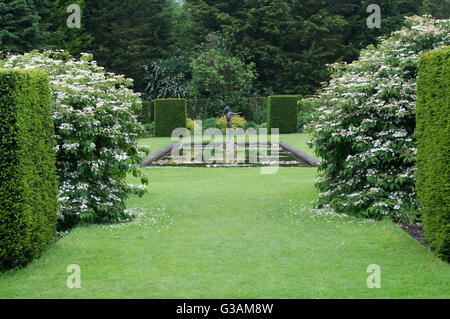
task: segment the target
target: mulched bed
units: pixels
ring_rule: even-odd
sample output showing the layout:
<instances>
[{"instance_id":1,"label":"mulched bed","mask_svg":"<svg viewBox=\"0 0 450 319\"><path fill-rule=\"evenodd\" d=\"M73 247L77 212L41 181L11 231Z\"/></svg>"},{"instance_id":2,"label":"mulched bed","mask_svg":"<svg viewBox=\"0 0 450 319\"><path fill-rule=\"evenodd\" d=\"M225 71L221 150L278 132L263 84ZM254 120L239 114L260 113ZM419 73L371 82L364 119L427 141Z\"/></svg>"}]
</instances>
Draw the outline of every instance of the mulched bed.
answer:
<instances>
[{"instance_id":1,"label":"mulched bed","mask_svg":"<svg viewBox=\"0 0 450 319\"><path fill-rule=\"evenodd\" d=\"M422 227L418 225L412 224L413 225L408 225L397 223L397 225L410 235L413 238L421 244L425 246L427 245L426 241L425 240L424 231Z\"/></svg>"}]
</instances>

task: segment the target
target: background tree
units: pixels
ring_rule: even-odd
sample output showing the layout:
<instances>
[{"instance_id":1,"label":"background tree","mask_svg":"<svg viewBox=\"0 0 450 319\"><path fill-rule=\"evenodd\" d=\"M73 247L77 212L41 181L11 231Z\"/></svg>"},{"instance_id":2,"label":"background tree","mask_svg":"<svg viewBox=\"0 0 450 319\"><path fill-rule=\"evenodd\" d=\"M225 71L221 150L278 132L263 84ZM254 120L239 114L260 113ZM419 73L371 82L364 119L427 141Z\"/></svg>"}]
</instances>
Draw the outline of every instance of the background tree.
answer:
<instances>
[{"instance_id":1,"label":"background tree","mask_svg":"<svg viewBox=\"0 0 450 319\"><path fill-rule=\"evenodd\" d=\"M12 53L23 53L35 49L44 47L47 43L49 35L44 24L42 24L40 13L46 8L46 1L40 0L0 0L0 51Z\"/></svg>"},{"instance_id":2,"label":"background tree","mask_svg":"<svg viewBox=\"0 0 450 319\"><path fill-rule=\"evenodd\" d=\"M170 11L172 15L172 19L173 23L171 31L171 36L174 46L174 51L178 56L180 51L184 54L188 54L193 51L195 45L202 41L197 41L193 33L192 26L192 16L189 11L189 9L184 0L168 0L169 11Z\"/></svg>"},{"instance_id":3,"label":"background tree","mask_svg":"<svg viewBox=\"0 0 450 319\"><path fill-rule=\"evenodd\" d=\"M367 28L367 18L371 13L367 13L368 6L374 2L370 0L327 0L327 10L331 14L342 16L348 24L343 41L351 48L346 55L344 55L342 60L350 62L357 58L360 50L371 44L377 45L377 38L381 36L389 36L391 32L402 27L404 20L404 16L410 16L419 13L419 8L422 0L398 0L394 1L388 0L380 0L375 3L380 6L381 12L381 28Z\"/></svg>"},{"instance_id":4,"label":"background tree","mask_svg":"<svg viewBox=\"0 0 450 319\"><path fill-rule=\"evenodd\" d=\"M50 25L49 29L51 33L49 44L56 49L63 49L71 53L72 55L77 56L82 52L87 52L91 45L93 38L86 28L85 24L86 12L85 8L86 4L85 0L55 0L50 3L49 10L45 11L44 17L45 17L44 21ZM71 13L67 13L67 8L72 4L76 4L80 6L81 10L81 28L68 28L67 23L67 19Z\"/></svg>"},{"instance_id":5,"label":"background tree","mask_svg":"<svg viewBox=\"0 0 450 319\"><path fill-rule=\"evenodd\" d=\"M191 71L188 59L183 56L174 56L167 59L161 59L154 61L149 64L144 66L144 76L143 80L145 84L143 95L142 97L146 100L152 100L160 98L186 98L188 94L188 83Z\"/></svg>"},{"instance_id":6,"label":"background tree","mask_svg":"<svg viewBox=\"0 0 450 319\"><path fill-rule=\"evenodd\" d=\"M261 95L272 93L289 94L312 94L330 75L325 65L338 61L351 62L357 58L360 50L370 44L376 44L377 37L386 36L402 26L404 16L419 14L432 14L438 18L448 18L450 14L450 0L379 0L382 21L380 29L369 29L366 24L368 6L371 0L166 0L138 0L130 1L106 0L0 0L0 51L11 52L22 52L50 47L56 49L64 49L75 55L83 52L92 52L98 63L113 72L123 74L135 80L135 89L144 92L148 86L149 67L153 62L167 59L166 65L176 64L177 56L187 60L197 54L196 47L205 42L206 36L215 32L224 32L234 34L234 43L231 55L239 57L251 55L251 61L255 63L259 79L255 85ZM79 4L82 10L81 29L69 29L66 24L68 4ZM183 78L190 79L188 67Z\"/></svg>"},{"instance_id":7,"label":"background tree","mask_svg":"<svg viewBox=\"0 0 450 319\"><path fill-rule=\"evenodd\" d=\"M440 19L448 19L450 16L450 0L424 0L422 1L422 5L420 8L420 14L430 14L434 17Z\"/></svg>"},{"instance_id":8,"label":"background tree","mask_svg":"<svg viewBox=\"0 0 450 319\"><path fill-rule=\"evenodd\" d=\"M173 23L171 11L167 0L139 0L129 1L107 0L86 0L86 28L94 39L89 48L98 62L113 72L123 74L136 80L135 85L136 90L142 91L144 86L142 79L143 65L155 59L166 57L172 45L171 30Z\"/></svg>"},{"instance_id":9,"label":"background tree","mask_svg":"<svg viewBox=\"0 0 450 319\"><path fill-rule=\"evenodd\" d=\"M421 6L425 0L381 0L377 2L381 6L382 24L381 29L369 29L366 24L368 6L373 1L347 0L243 0L220 1L216 0L185 0L191 15L192 24L191 29L196 42L201 42L208 33L219 31L230 31L236 34L236 50L249 49L253 55L257 70L260 76L259 88L270 88L277 93L291 93L312 94L322 81L326 81L329 76L325 64L337 61L353 61L359 55L359 50L370 44L375 44L377 37L387 35L402 26L403 17L419 13ZM440 7L448 1L438 0L430 0L431 5L429 10Z\"/></svg>"},{"instance_id":10,"label":"background tree","mask_svg":"<svg viewBox=\"0 0 450 319\"><path fill-rule=\"evenodd\" d=\"M233 54L231 49L232 45L232 35L227 34L225 35L212 33L208 37L207 43L201 46L197 54L191 60L192 75L191 88L191 95L202 98L207 98L208 100L203 110L203 118L219 116L226 105L232 107L233 111L242 111L244 106L244 98L252 95L254 82L257 77L254 62L248 62L243 58Z\"/></svg>"}]
</instances>

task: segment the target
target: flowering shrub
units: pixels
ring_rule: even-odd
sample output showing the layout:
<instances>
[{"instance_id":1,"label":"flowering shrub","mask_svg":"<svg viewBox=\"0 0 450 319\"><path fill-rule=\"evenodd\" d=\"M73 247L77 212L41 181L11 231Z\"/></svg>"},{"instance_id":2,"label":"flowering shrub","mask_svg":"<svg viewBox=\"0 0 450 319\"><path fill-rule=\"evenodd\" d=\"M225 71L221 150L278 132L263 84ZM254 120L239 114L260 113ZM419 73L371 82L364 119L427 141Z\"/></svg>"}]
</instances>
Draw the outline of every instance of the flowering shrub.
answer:
<instances>
[{"instance_id":1,"label":"flowering shrub","mask_svg":"<svg viewBox=\"0 0 450 319\"><path fill-rule=\"evenodd\" d=\"M141 100L129 87L133 81L111 73L105 73L102 67L99 67L89 54L83 54L80 60L74 60L65 52L33 52L23 55L10 56L0 62L0 68L28 69L39 68L44 70L49 74L53 103L53 121L55 127L60 210L59 219L61 226L69 227L81 222L107 222L124 220L131 217L126 208L124 200L131 194L144 195L146 186L133 186L124 181L127 172L132 172L136 177L140 173L136 165L141 161L137 145L137 139L144 131L132 113L141 106ZM146 183L146 177L142 177L142 182Z\"/></svg>"},{"instance_id":2,"label":"flowering shrub","mask_svg":"<svg viewBox=\"0 0 450 319\"><path fill-rule=\"evenodd\" d=\"M191 134L193 134L195 130L200 131L200 127L199 124L190 118L187 118L186 125L186 127L189 131L190 129Z\"/></svg>"},{"instance_id":3,"label":"flowering shrub","mask_svg":"<svg viewBox=\"0 0 450 319\"><path fill-rule=\"evenodd\" d=\"M232 118L232 128L242 128L245 126L246 122L245 118L238 115L233 115ZM218 128L225 130L225 129L227 126L226 116L223 116L216 120L216 124Z\"/></svg>"},{"instance_id":4,"label":"flowering shrub","mask_svg":"<svg viewBox=\"0 0 450 319\"><path fill-rule=\"evenodd\" d=\"M330 206L338 212L343 212L375 218L389 217L395 219L400 219L412 209L417 209L415 189L415 156L417 150L415 144L415 117L417 62L422 53L449 45L449 20L433 20L430 16L419 17L406 18L405 27L379 43L378 47L370 46L362 51L359 59L350 64L332 64L333 75L328 85L319 93L317 100L320 104L313 116L309 129L313 136L311 143L322 162L319 168L320 174L317 185L321 192L319 198L319 206Z\"/></svg>"}]
</instances>

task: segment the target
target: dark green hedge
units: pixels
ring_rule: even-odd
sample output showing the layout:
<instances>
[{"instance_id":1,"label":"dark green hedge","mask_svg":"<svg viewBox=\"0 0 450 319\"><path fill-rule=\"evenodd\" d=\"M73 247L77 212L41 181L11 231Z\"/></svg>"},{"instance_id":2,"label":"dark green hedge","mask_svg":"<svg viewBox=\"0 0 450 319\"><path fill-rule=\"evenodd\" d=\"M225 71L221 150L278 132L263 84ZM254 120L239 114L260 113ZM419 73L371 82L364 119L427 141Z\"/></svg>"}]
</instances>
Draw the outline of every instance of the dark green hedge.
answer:
<instances>
[{"instance_id":1,"label":"dark green hedge","mask_svg":"<svg viewBox=\"0 0 450 319\"><path fill-rule=\"evenodd\" d=\"M449 209L450 197L450 111L450 47L443 50L429 52L421 57L419 63L419 71L417 83L417 107L416 112L418 147L417 162L417 180L416 187L419 198L424 207L423 212L423 222L427 241L432 249L441 257L450 262L450 213Z\"/></svg>"},{"instance_id":2,"label":"dark green hedge","mask_svg":"<svg viewBox=\"0 0 450 319\"><path fill-rule=\"evenodd\" d=\"M293 133L297 132L298 110L297 103L301 96L291 95L286 95L284 96L271 96L268 98L267 109L267 127L270 131L271 128L279 128L279 133L282 134L289 133Z\"/></svg>"},{"instance_id":3,"label":"dark green hedge","mask_svg":"<svg viewBox=\"0 0 450 319\"><path fill-rule=\"evenodd\" d=\"M36 71L0 70L0 270L26 265L29 261L39 256L44 249L53 241L56 231L57 209L57 181L53 135L54 131L51 115L51 99L48 76L43 71Z\"/></svg>"},{"instance_id":4,"label":"dark green hedge","mask_svg":"<svg viewBox=\"0 0 450 319\"><path fill-rule=\"evenodd\" d=\"M155 137L170 137L174 129L179 128L186 128L187 110L187 103L186 99L158 99L154 101L155 105L154 107L155 113L154 117L155 121Z\"/></svg>"}]
</instances>

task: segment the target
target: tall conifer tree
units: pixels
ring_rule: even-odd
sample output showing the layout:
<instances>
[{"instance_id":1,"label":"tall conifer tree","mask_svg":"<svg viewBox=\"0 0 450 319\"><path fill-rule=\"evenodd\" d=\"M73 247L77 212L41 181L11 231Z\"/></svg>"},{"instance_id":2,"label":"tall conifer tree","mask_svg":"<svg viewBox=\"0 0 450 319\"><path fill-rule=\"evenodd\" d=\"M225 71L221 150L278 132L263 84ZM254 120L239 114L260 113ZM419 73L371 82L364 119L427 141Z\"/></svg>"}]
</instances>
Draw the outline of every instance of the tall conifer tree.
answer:
<instances>
[{"instance_id":1,"label":"tall conifer tree","mask_svg":"<svg viewBox=\"0 0 450 319\"><path fill-rule=\"evenodd\" d=\"M171 30L173 23L167 0L135 0L131 1L115 0L86 0L86 28L94 38L90 48L95 58L104 66L117 73L123 74L136 80L135 88L142 91L143 85L142 80L143 65L157 58L165 57L171 48Z\"/></svg>"},{"instance_id":2,"label":"tall conifer tree","mask_svg":"<svg viewBox=\"0 0 450 319\"><path fill-rule=\"evenodd\" d=\"M39 9L43 9L45 1L39 0L0 0L0 51L12 53L23 53L35 49L41 48L47 44L49 33L45 30L45 26L41 23L41 19Z\"/></svg>"},{"instance_id":3,"label":"tall conifer tree","mask_svg":"<svg viewBox=\"0 0 450 319\"><path fill-rule=\"evenodd\" d=\"M77 55L82 52L86 52L92 43L93 37L89 33L86 28L85 0L53 0L50 4L49 9L44 21L50 25L51 36L49 42L54 49L63 49L69 52L73 55ZM67 25L67 20L71 13L67 13L67 9L71 4L75 4L79 6L81 10L80 28L69 28Z\"/></svg>"},{"instance_id":4,"label":"tall conifer tree","mask_svg":"<svg viewBox=\"0 0 450 319\"><path fill-rule=\"evenodd\" d=\"M389 34L400 27L404 20L404 16L419 14L421 5L427 1L431 4L423 6L423 11L437 11L437 7L444 10L448 0L379 0L382 21L380 29L368 29L366 22L368 16L367 7L374 2L370 0L233 0L228 1L216 0L186 0L192 19L192 30L197 42L202 42L205 36L211 32L228 30L236 34L237 50L249 50L254 57L262 86L271 88L276 93L295 93L312 94L321 82L327 80L328 74L325 64L340 60L351 61L357 57L360 49L376 42L377 37Z\"/></svg>"}]
</instances>

